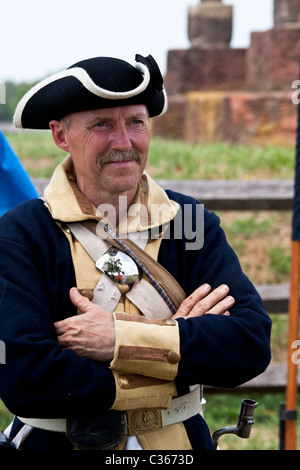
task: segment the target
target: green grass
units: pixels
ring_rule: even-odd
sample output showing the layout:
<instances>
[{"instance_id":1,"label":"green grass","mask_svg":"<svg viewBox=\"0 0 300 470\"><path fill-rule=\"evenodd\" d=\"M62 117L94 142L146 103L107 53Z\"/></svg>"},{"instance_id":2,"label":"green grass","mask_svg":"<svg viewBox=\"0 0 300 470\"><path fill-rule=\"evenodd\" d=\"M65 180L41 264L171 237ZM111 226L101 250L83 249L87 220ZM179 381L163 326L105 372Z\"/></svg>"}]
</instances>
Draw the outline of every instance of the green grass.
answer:
<instances>
[{"instance_id":1,"label":"green grass","mask_svg":"<svg viewBox=\"0 0 300 470\"><path fill-rule=\"evenodd\" d=\"M177 179L239 179L276 178L280 179L292 177L294 169L295 150L292 148L287 148L269 147L265 148L257 147L252 147L222 143L198 145L180 142L172 142L154 138L151 144L149 159L149 165L152 176L156 178Z\"/></svg>"},{"instance_id":2,"label":"green grass","mask_svg":"<svg viewBox=\"0 0 300 470\"><path fill-rule=\"evenodd\" d=\"M245 179L268 178L284 179L293 177L295 153L294 148L287 148L269 147L265 148L257 147L240 146L222 143L198 145L176 141L168 141L153 137L151 141L148 163L148 171L154 178L169 179ZM57 164L66 156L65 152L56 147L49 131L38 131L34 132L6 134L11 145L21 160L30 175L34 177L49 177Z\"/></svg>"},{"instance_id":3,"label":"green grass","mask_svg":"<svg viewBox=\"0 0 300 470\"><path fill-rule=\"evenodd\" d=\"M233 235L240 234L247 238L248 237L253 237L265 235L265 234L271 232L269 231L273 229L273 225L270 219L266 219L259 221L255 215L250 215L252 216L245 219L238 219L234 220L232 224L230 229Z\"/></svg>"},{"instance_id":4,"label":"green grass","mask_svg":"<svg viewBox=\"0 0 300 470\"><path fill-rule=\"evenodd\" d=\"M290 271L291 243L291 211L222 211L217 213L221 220L221 224L225 231L229 242L236 252L245 271L256 284L285 283L289 282Z\"/></svg>"},{"instance_id":5,"label":"green grass","mask_svg":"<svg viewBox=\"0 0 300 470\"><path fill-rule=\"evenodd\" d=\"M57 147L53 142L52 137L49 131L37 131L33 132L18 133L5 134L11 146L21 161L28 173L32 177L49 177L52 175L54 168L65 158L66 153Z\"/></svg>"},{"instance_id":6,"label":"green grass","mask_svg":"<svg viewBox=\"0 0 300 470\"><path fill-rule=\"evenodd\" d=\"M283 247L278 245L273 247L268 250L268 254L270 262L270 267L273 272L276 273L275 282L279 282L283 276L288 276L290 272L290 255L286 253Z\"/></svg>"},{"instance_id":7,"label":"green grass","mask_svg":"<svg viewBox=\"0 0 300 470\"><path fill-rule=\"evenodd\" d=\"M212 434L218 428L226 426L233 426L237 424L242 398L249 398L257 401L258 405L255 411L254 418L255 422L249 439L243 439L233 435L228 435L222 436L219 440L219 447L223 450L279 450L279 405L285 402L285 397L283 393L252 393L250 394L240 393L234 394L206 394L207 403L205 409L205 418ZM298 423L298 433L300 429L300 425Z\"/></svg>"},{"instance_id":8,"label":"green grass","mask_svg":"<svg viewBox=\"0 0 300 470\"><path fill-rule=\"evenodd\" d=\"M0 430L2 430L6 428L11 421L13 417L13 416L7 409L4 405L2 401L0 399ZM1 365L1 367L4 367L4 365Z\"/></svg>"}]
</instances>

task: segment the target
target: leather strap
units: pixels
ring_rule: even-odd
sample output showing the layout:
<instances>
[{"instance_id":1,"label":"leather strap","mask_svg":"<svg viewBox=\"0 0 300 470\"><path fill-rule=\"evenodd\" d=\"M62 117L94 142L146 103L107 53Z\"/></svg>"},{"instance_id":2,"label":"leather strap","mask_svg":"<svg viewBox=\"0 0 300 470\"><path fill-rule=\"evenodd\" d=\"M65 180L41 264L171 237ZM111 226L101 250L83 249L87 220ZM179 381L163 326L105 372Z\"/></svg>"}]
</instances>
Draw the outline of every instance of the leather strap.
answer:
<instances>
[{"instance_id":1,"label":"leather strap","mask_svg":"<svg viewBox=\"0 0 300 470\"><path fill-rule=\"evenodd\" d=\"M113 238L107 233L103 227L105 233L103 236L110 244L120 249L124 248L128 251L133 253L147 269L151 275L159 284L163 290L171 300L177 310L182 302L186 297L186 294L172 275L161 265L131 240L127 237L127 239ZM102 228L97 222L90 220L92 221L86 221L82 223L88 229L95 234ZM71 230L71 224L68 224L69 228Z\"/></svg>"},{"instance_id":2,"label":"leather strap","mask_svg":"<svg viewBox=\"0 0 300 470\"><path fill-rule=\"evenodd\" d=\"M159 293L149 282L142 278L135 287L124 295L149 319L168 318L172 317L172 312L162 296ZM119 246L113 239L105 240L101 237L97 236L93 231L89 230L83 223L72 223L67 224L69 229L88 254L95 262L109 249L111 245L110 240L119 250ZM115 309L121 296L120 291L112 280L103 272L93 292L93 303L100 305L108 311L113 312ZM133 244L137 249L138 247L134 242ZM142 242L146 244L146 238ZM148 303L151 298L151 304ZM139 250L143 253L142 249Z\"/></svg>"},{"instance_id":3,"label":"leather strap","mask_svg":"<svg viewBox=\"0 0 300 470\"><path fill-rule=\"evenodd\" d=\"M198 414L202 414L203 402L201 398L201 394L200 385L191 392L183 396L171 400L168 410L150 409L146 408L126 411L127 429L127 435L138 435L147 432L152 432L165 426L178 423L186 420ZM18 417L24 424L41 429L57 432L66 432L67 423L66 419L50 419L28 418Z\"/></svg>"}]
</instances>

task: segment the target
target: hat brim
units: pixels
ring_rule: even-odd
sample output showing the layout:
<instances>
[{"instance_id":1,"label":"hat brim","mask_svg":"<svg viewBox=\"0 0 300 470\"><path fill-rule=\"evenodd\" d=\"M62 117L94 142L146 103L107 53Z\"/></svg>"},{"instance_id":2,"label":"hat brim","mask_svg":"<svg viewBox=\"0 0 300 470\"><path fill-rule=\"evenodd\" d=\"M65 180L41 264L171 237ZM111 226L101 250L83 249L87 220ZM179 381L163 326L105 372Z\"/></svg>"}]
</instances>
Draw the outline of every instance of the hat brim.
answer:
<instances>
[{"instance_id":1,"label":"hat brim","mask_svg":"<svg viewBox=\"0 0 300 470\"><path fill-rule=\"evenodd\" d=\"M17 106L14 117L14 125L19 128L42 129L49 129L49 121L58 120L71 113L95 109L123 106L133 104L145 104L151 117L163 114L167 108L167 98L164 87L158 82L152 70L151 65L147 66L147 58L142 58L143 62L136 62L135 67L119 59L98 57L80 62L64 71L49 77L36 85L26 93Z\"/></svg>"}]
</instances>

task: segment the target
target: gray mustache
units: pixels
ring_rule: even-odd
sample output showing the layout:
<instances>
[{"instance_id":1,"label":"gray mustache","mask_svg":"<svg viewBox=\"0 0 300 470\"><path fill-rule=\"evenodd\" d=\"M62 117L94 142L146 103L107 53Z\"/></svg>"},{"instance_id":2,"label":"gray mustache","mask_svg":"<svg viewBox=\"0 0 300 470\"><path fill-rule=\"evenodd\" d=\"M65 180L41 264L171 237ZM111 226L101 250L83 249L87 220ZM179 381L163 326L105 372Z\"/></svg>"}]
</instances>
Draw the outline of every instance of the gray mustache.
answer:
<instances>
[{"instance_id":1,"label":"gray mustache","mask_svg":"<svg viewBox=\"0 0 300 470\"><path fill-rule=\"evenodd\" d=\"M115 162L132 161L136 161L137 163L141 163L142 161L142 157L140 153L134 150L122 151L111 150L105 154L99 156L97 160L97 165L100 169L107 163Z\"/></svg>"}]
</instances>

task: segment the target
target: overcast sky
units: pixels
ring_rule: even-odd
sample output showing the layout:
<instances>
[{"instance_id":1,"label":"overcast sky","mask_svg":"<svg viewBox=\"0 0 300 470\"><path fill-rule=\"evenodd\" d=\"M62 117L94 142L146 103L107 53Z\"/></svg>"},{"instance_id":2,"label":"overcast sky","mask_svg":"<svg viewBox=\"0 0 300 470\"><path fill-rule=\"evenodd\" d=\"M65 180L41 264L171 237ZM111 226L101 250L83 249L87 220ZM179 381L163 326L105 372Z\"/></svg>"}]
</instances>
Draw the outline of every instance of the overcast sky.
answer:
<instances>
[{"instance_id":1,"label":"overcast sky","mask_svg":"<svg viewBox=\"0 0 300 470\"><path fill-rule=\"evenodd\" d=\"M199 0L0 0L0 39L1 49L0 80L24 81L31 82L61 70L84 58L103 55L121 58L133 63L136 52L145 55L152 54L164 73L166 69L168 50L189 48L189 41L187 35L187 18L188 6L200 4ZM269 30L273 25L273 0L223 0L223 3L234 5L234 15L232 47L249 47L251 32Z\"/></svg>"}]
</instances>

